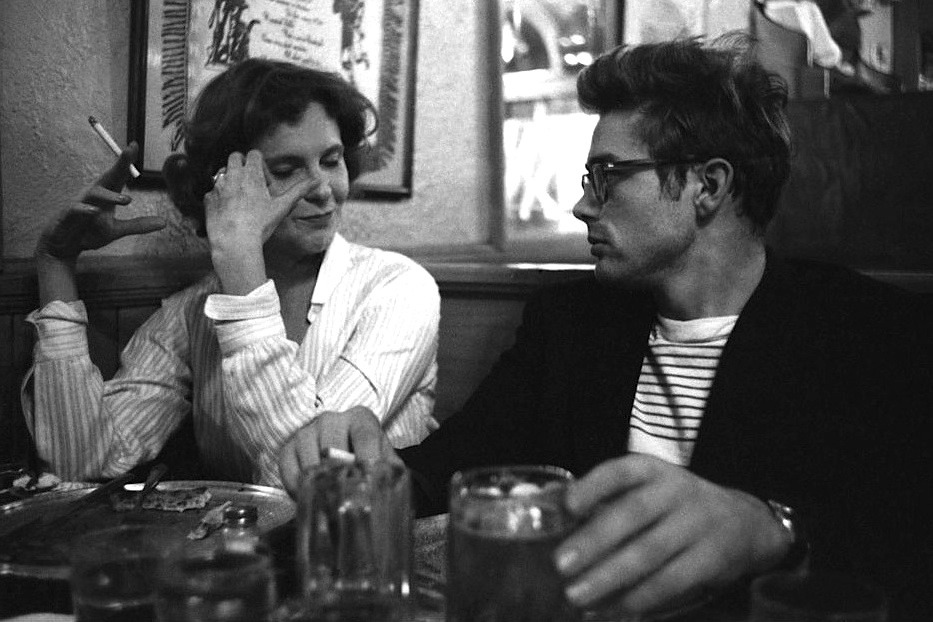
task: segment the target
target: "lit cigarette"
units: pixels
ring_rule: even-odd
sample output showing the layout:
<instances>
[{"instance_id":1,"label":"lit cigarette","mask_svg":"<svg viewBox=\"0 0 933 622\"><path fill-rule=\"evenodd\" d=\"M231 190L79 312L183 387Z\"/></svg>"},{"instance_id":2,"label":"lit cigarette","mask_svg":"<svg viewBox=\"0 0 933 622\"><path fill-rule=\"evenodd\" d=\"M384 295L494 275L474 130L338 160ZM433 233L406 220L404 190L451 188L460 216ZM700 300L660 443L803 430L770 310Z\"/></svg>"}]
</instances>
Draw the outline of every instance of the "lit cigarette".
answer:
<instances>
[{"instance_id":1,"label":"lit cigarette","mask_svg":"<svg viewBox=\"0 0 933 622\"><path fill-rule=\"evenodd\" d=\"M88 120L90 124L95 131L104 141L117 157L121 154L121 148L107 131L94 116L89 116ZM140 173L133 164L129 164L129 170L133 178L140 177Z\"/></svg>"}]
</instances>

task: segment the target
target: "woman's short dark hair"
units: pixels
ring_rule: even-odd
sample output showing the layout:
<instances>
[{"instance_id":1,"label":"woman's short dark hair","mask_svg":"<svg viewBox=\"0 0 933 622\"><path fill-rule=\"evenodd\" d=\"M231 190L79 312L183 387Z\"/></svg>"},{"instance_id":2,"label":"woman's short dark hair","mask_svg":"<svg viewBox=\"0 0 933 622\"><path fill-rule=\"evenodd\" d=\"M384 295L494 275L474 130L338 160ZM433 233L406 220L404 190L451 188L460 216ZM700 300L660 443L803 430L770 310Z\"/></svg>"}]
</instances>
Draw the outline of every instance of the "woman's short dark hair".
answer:
<instances>
[{"instance_id":1,"label":"woman's short dark hair","mask_svg":"<svg viewBox=\"0 0 933 622\"><path fill-rule=\"evenodd\" d=\"M783 79L761 67L751 56L752 39L732 32L705 45L699 38L683 39L628 48L621 46L599 58L578 76L577 86L580 103L585 110L600 114L623 110L637 110L645 116L640 135L652 158L673 160L722 158L730 162L734 170L733 195L742 199L743 212L750 220L756 232L762 235L775 212L779 196L790 170L791 137L786 115L787 87ZM686 179L687 166L674 166L659 172L668 188L680 189Z\"/></svg>"},{"instance_id":2,"label":"woman's short dark hair","mask_svg":"<svg viewBox=\"0 0 933 622\"><path fill-rule=\"evenodd\" d=\"M199 235L206 235L203 196L212 189L214 173L227 162L229 154L235 151L245 153L277 125L297 123L311 102L318 102L336 122L339 129L350 182L360 174L367 151L367 137L374 133L378 122L376 110L371 102L338 74L299 66L288 62L263 59L249 59L232 66L209 82L197 98L194 109L183 128L184 154L170 155L163 167L171 198L182 213L197 222Z\"/></svg>"}]
</instances>

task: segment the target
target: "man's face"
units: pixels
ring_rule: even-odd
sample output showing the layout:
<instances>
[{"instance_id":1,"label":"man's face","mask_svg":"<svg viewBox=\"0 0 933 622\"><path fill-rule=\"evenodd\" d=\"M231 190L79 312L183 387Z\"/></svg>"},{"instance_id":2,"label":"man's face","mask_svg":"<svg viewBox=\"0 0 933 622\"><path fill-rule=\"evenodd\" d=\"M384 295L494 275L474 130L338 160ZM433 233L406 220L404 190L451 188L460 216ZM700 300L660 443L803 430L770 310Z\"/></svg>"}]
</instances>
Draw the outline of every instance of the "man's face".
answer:
<instances>
[{"instance_id":1,"label":"man's face","mask_svg":"<svg viewBox=\"0 0 933 622\"><path fill-rule=\"evenodd\" d=\"M684 191L677 196L676 187L669 192L665 188L654 167L638 167L627 169L620 167L620 171L607 176L606 201L601 206L590 185L574 208L573 214L587 225L591 253L596 257L596 277L603 281L649 288L659 286L666 277L683 269L687 259L687 253L696 238L696 220L690 190L697 180L690 172ZM601 116L594 130L587 165L603 162L651 159L647 149L639 137L637 129L642 116L640 112L612 112Z\"/></svg>"}]
</instances>

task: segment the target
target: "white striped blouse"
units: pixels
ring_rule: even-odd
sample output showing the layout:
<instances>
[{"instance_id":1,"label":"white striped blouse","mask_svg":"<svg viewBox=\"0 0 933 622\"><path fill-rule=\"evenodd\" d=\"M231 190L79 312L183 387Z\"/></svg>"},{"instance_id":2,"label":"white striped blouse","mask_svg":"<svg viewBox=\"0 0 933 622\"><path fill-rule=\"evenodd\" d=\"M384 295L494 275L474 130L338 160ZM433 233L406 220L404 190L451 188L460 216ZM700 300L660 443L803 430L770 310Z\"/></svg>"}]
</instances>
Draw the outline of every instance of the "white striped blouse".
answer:
<instances>
[{"instance_id":1,"label":"white striped blouse","mask_svg":"<svg viewBox=\"0 0 933 622\"><path fill-rule=\"evenodd\" d=\"M192 413L201 460L215 477L280 486L276 454L286 440L324 411L341 411L358 404L368 407L379 417L393 445L399 448L419 442L437 426L433 416L440 297L434 280L423 268L403 255L352 244L337 235L326 253L311 300L306 333L300 345L287 339L275 288L271 280L246 296L219 295L219 279L213 274L167 299L134 335L121 355L121 366L113 379L105 382L89 358L86 333L87 317L83 303L54 301L26 318L37 328L31 394L27 377L23 384L23 405L40 455L63 478L80 480L92 477L111 477L140 462L154 458L188 413Z\"/></svg>"},{"instance_id":2,"label":"white striped blouse","mask_svg":"<svg viewBox=\"0 0 933 622\"><path fill-rule=\"evenodd\" d=\"M685 466L689 464L710 391L722 352L738 316L724 316L681 321L660 317L649 338L649 349L644 360L637 386L630 422L629 451L654 455L674 464Z\"/></svg>"}]
</instances>

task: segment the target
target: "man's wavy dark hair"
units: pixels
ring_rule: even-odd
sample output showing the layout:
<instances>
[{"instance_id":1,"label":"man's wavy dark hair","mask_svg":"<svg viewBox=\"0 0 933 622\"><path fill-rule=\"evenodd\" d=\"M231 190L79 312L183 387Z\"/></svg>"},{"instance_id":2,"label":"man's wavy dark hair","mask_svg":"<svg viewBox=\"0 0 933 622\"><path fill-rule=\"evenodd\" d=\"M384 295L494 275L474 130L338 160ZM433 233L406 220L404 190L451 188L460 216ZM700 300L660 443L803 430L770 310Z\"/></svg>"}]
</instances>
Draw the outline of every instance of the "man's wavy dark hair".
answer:
<instances>
[{"instance_id":1,"label":"man's wavy dark hair","mask_svg":"<svg viewBox=\"0 0 933 622\"><path fill-rule=\"evenodd\" d=\"M261 138L281 123L296 124L312 101L319 103L338 125L350 182L360 174L368 146L367 138L376 131L378 120L373 103L337 74L298 66L287 62L261 59L248 59L231 67L210 81L199 95L193 113L184 125L184 154L172 154L162 166L171 198L182 213L197 222L199 235L206 235L203 196L213 187L212 175L227 162L229 154L235 151L246 153Z\"/></svg>"},{"instance_id":2,"label":"man's wavy dark hair","mask_svg":"<svg viewBox=\"0 0 933 622\"><path fill-rule=\"evenodd\" d=\"M601 114L616 111L638 111L645 115L640 134L652 158L672 160L722 158L730 162L734 170L733 196L741 199L743 212L750 220L756 233L763 234L775 212L780 193L790 171L791 137L786 115L787 87L782 78L767 71L753 59L751 39L746 35L731 33L707 43L695 38L628 47L621 46L599 58L578 76L577 85L579 101L585 110ZM679 192L685 182L687 166L679 165L658 171L670 192Z\"/></svg>"}]
</instances>

